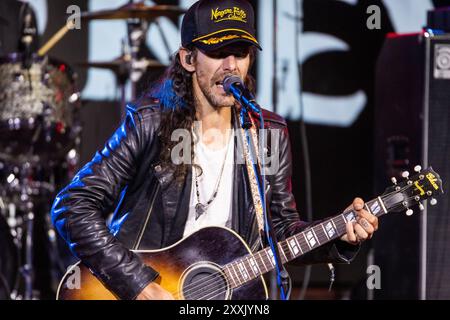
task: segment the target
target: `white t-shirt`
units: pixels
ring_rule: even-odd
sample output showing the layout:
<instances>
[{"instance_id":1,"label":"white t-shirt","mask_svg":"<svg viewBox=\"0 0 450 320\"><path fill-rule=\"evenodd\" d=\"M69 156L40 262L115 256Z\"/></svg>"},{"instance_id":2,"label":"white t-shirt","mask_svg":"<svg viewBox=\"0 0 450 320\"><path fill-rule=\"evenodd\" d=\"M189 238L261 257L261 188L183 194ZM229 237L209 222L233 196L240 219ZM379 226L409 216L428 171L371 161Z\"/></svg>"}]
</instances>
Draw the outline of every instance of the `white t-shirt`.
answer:
<instances>
[{"instance_id":1,"label":"white t-shirt","mask_svg":"<svg viewBox=\"0 0 450 320\"><path fill-rule=\"evenodd\" d=\"M224 148L215 150L208 147L201 142L196 143L194 147L195 157L194 163L199 165L202 170L192 167L192 173L191 192L188 218L186 223L183 238L203 228L211 226L230 227L231 223L232 191L234 167L234 136L232 131L229 143ZM194 174L203 174L197 178L198 182L200 197L200 203L206 204L212 196L216 186L222 167L225 157L225 153L227 153L224 167L216 198L212 202L206 209L206 210L196 221L196 212L195 207L198 202Z\"/></svg>"}]
</instances>

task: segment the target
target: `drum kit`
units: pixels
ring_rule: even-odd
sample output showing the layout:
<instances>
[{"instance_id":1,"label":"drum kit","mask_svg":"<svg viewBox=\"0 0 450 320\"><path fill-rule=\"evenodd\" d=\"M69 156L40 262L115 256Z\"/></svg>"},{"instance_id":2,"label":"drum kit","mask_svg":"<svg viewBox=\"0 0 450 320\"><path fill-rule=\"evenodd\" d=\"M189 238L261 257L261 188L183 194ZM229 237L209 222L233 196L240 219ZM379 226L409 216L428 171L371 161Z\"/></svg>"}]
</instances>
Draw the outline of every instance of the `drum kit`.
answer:
<instances>
[{"instance_id":1,"label":"drum kit","mask_svg":"<svg viewBox=\"0 0 450 320\"><path fill-rule=\"evenodd\" d=\"M0 58L0 299L38 299L42 297L37 279L39 260L49 260L45 263L53 290L64 272L66 266L55 231L50 220L49 209L57 191L73 177L79 164L79 150L82 127L80 123L79 114L81 96L77 89L76 76L71 67L62 61L49 57L48 52L65 34L59 30L58 36L54 37L37 52L30 55L23 52L13 53ZM87 21L102 19L123 19L127 21L129 51L113 61L79 63L79 67L101 68L113 71L121 80L123 86L130 80L133 88L132 99L137 98L136 85L143 73L151 72L153 68L164 68L165 66L156 61L144 58L138 53L145 40L145 35L150 23L156 22L155 18L162 17L176 18L185 12L177 6L159 5L147 6L142 2L135 3L131 2L116 9L81 13L81 19ZM124 108L125 95L123 93L121 104ZM42 240L41 249L35 249ZM65 31L71 29L66 24Z\"/></svg>"}]
</instances>

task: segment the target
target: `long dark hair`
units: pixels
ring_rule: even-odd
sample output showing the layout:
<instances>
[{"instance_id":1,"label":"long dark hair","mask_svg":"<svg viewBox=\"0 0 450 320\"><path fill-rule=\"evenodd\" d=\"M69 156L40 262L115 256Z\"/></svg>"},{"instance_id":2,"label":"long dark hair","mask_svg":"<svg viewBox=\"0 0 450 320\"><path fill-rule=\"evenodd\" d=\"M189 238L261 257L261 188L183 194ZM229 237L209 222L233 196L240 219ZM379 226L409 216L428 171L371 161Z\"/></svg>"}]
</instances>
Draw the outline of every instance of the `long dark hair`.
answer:
<instances>
[{"instance_id":1,"label":"long dark hair","mask_svg":"<svg viewBox=\"0 0 450 320\"><path fill-rule=\"evenodd\" d=\"M150 90L147 94L147 96L158 99L161 109L161 121L159 131L160 143L161 147L160 158L161 163L166 165L173 166L175 170L174 177L179 183L183 182L188 171L188 164L175 165L171 159L171 150L180 142L171 140L172 134L175 130L180 129L188 130L191 134L191 147L192 153L194 141L191 130L196 119L196 110L194 102L192 79L192 73L187 71L181 64L179 51L174 55L170 65L162 77ZM254 92L255 84L254 78L248 75L245 81L248 88ZM250 47L250 67L253 63L256 55L256 48ZM192 53L192 61L195 61L198 51L194 48L190 48Z\"/></svg>"}]
</instances>

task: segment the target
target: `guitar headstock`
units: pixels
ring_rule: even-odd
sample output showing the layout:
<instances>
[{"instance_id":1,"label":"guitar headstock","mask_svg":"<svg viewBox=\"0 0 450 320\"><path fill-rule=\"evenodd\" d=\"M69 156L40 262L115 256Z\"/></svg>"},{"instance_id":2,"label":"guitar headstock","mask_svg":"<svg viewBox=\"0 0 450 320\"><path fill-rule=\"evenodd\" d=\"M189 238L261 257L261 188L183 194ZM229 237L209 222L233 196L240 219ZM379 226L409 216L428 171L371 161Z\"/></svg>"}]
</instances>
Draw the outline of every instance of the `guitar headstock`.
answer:
<instances>
[{"instance_id":1,"label":"guitar headstock","mask_svg":"<svg viewBox=\"0 0 450 320\"><path fill-rule=\"evenodd\" d=\"M419 205L420 211L424 210L423 201L429 199L432 206L437 204L436 196L443 193L442 181L440 177L431 167L424 170L419 166L415 167L416 174L411 177L409 176L409 172L404 172L402 175L404 180L398 183L396 178L392 178L394 186L387 188L381 197L388 212L401 212L406 210L406 214L409 216L413 214L412 207Z\"/></svg>"}]
</instances>

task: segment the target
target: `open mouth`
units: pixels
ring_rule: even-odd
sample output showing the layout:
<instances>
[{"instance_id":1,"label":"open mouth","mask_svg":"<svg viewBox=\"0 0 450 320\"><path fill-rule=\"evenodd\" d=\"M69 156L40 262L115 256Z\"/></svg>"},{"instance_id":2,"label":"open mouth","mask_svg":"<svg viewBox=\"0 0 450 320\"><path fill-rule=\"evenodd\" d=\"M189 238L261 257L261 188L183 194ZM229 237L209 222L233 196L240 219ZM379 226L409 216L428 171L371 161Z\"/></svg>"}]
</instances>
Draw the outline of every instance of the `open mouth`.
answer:
<instances>
[{"instance_id":1,"label":"open mouth","mask_svg":"<svg viewBox=\"0 0 450 320\"><path fill-rule=\"evenodd\" d=\"M215 81L215 85L221 93L222 91L226 93L223 86L223 81L217 81L216 83Z\"/></svg>"}]
</instances>

